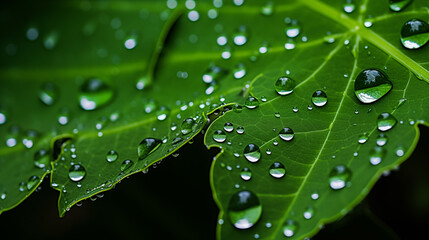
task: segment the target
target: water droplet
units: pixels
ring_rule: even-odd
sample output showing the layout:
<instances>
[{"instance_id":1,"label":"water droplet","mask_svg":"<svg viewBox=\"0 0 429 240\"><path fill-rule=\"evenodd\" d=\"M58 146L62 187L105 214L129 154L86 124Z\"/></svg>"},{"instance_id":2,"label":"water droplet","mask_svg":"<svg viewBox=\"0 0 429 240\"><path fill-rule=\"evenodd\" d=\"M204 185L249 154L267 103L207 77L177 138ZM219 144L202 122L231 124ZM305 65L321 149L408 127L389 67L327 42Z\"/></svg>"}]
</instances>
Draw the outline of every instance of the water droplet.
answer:
<instances>
[{"instance_id":1,"label":"water droplet","mask_svg":"<svg viewBox=\"0 0 429 240\"><path fill-rule=\"evenodd\" d=\"M278 79L275 84L275 89L278 94L284 96L284 95L288 95L292 93L294 89L295 85L295 81L289 77L283 76Z\"/></svg>"},{"instance_id":2,"label":"water droplet","mask_svg":"<svg viewBox=\"0 0 429 240\"><path fill-rule=\"evenodd\" d=\"M115 150L111 150L107 152L106 156L106 160L109 162L113 162L117 160L118 158L118 154Z\"/></svg>"},{"instance_id":3,"label":"water droplet","mask_svg":"<svg viewBox=\"0 0 429 240\"><path fill-rule=\"evenodd\" d=\"M383 159L386 153L386 150L384 148L376 146L369 152L370 156L369 160L372 165L378 165Z\"/></svg>"},{"instance_id":4,"label":"water droplet","mask_svg":"<svg viewBox=\"0 0 429 240\"><path fill-rule=\"evenodd\" d=\"M134 38L133 37L126 39L124 42L124 47L129 50L133 49L135 48L137 44L137 40Z\"/></svg>"},{"instance_id":5,"label":"water droplet","mask_svg":"<svg viewBox=\"0 0 429 240\"><path fill-rule=\"evenodd\" d=\"M274 140L273 143L274 146L277 146L278 145L278 141L276 140Z\"/></svg>"},{"instance_id":6,"label":"water droplet","mask_svg":"<svg viewBox=\"0 0 429 240\"><path fill-rule=\"evenodd\" d=\"M251 179L252 175L252 173L250 169L248 168L243 168L240 175L241 179L246 180L244 181L249 181Z\"/></svg>"},{"instance_id":7,"label":"water droplet","mask_svg":"<svg viewBox=\"0 0 429 240\"><path fill-rule=\"evenodd\" d=\"M416 49L420 48L429 42L429 24L419 19L411 19L404 24L401 30L401 42L404 47L408 49Z\"/></svg>"},{"instance_id":8,"label":"water droplet","mask_svg":"<svg viewBox=\"0 0 429 240\"><path fill-rule=\"evenodd\" d=\"M151 85L152 81L152 79L148 76L144 75L146 76L143 76L139 78L138 79L136 83L136 87L138 90L142 90L146 88Z\"/></svg>"},{"instance_id":9,"label":"water droplet","mask_svg":"<svg viewBox=\"0 0 429 240\"><path fill-rule=\"evenodd\" d=\"M366 143L368 139L368 135L365 133L363 134L361 134L358 138L358 143L362 144Z\"/></svg>"},{"instance_id":10,"label":"water droplet","mask_svg":"<svg viewBox=\"0 0 429 240\"><path fill-rule=\"evenodd\" d=\"M282 140L287 141L291 141L294 137L294 133L292 129L287 127L283 128L279 133L279 136Z\"/></svg>"},{"instance_id":11,"label":"water droplet","mask_svg":"<svg viewBox=\"0 0 429 240\"><path fill-rule=\"evenodd\" d=\"M32 189L40 182L40 178L37 176L34 175L32 176L28 179L26 186L27 188L27 190L31 190Z\"/></svg>"},{"instance_id":12,"label":"water droplet","mask_svg":"<svg viewBox=\"0 0 429 240\"><path fill-rule=\"evenodd\" d=\"M193 10L189 12L188 15L188 19L193 22L197 21L199 18L199 13L195 10Z\"/></svg>"},{"instance_id":13,"label":"water droplet","mask_svg":"<svg viewBox=\"0 0 429 240\"><path fill-rule=\"evenodd\" d=\"M314 109L313 108L312 105L308 105L307 109L310 111Z\"/></svg>"},{"instance_id":14,"label":"water droplet","mask_svg":"<svg viewBox=\"0 0 429 240\"><path fill-rule=\"evenodd\" d=\"M121 165L120 168L121 172L124 172L129 169L134 165L134 162L132 160L126 159L128 160L124 160Z\"/></svg>"},{"instance_id":15,"label":"water droplet","mask_svg":"<svg viewBox=\"0 0 429 240\"><path fill-rule=\"evenodd\" d=\"M210 84L211 83L218 80L224 76L227 72L223 69L220 67L215 65L211 65L204 73L202 77L203 82Z\"/></svg>"},{"instance_id":16,"label":"water droplet","mask_svg":"<svg viewBox=\"0 0 429 240\"><path fill-rule=\"evenodd\" d=\"M26 190L27 188L25 187L27 187L25 182L20 182L19 185L19 191L22 192Z\"/></svg>"},{"instance_id":17,"label":"water droplet","mask_svg":"<svg viewBox=\"0 0 429 240\"><path fill-rule=\"evenodd\" d=\"M251 143L246 146L243 153L244 157L250 162L254 163L259 161L261 157L261 153L259 147L256 145Z\"/></svg>"},{"instance_id":18,"label":"water droplet","mask_svg":"<svg viewBox=\"0 0 429 240\"><path fill-rule=\"evenodd\" d=\"M285 168L283 164L278 162L274 162L270 167L269 172L270 175L275 178L280 178L284 177L286 172Z\"/></svg>"},{"instance_id":19,"label":"water droplet","mask_svg":"<svg viewBox=\"0 0 429 240\"><path fill-rule=\"evenodd\" d=\"M281 116L279 112L275 112L274 115L276 118L280 118Z\"/></svg>"},{"instance_id":20,"label":"water droplet","mask_svg":"<svg viewBox=\"0 0 429 240\"><path fill-rule=\"evenodd\" d=\"M295 221L291 220L288 220L283 224L282 229L284 236L289 237L293 237L298 229L298 225Z\"/></svg>"},{"instance_id":21,"label":"water droplet","mask_svg":"<svg viewBox=\"0 0 429 240\"><path fill-rule=\"evenodd\" d=\"M395 152L398 157L400 157L404 156L405 152L403 148L402 147L398 147L395 151Z\"/></svg>"},{"instance_id":22,"label":"water droplet","mask_svg":"<svg viewBox=\"0 0 429 240\"><path fill-rule=\"evenodd\" d=\"M26 33L27 38L31 41L33 41L37 39L39 35L39 30L38 32L37 28L32 27L28 29Z\"/></svg>"},{"instance_id":23,"label":"water droplet","mask_svg":"<svg viewBox=\"0 0 429 240\"><path fill-rule=\"evenodd\" d=\"M239 104L234 104L233 107L233 111L237 113L241 113L243 109L243 106Z\"/></svg>"},{"instance_id":24,"label":"water droplet","mask_svg":"<svg viewBox=\"0 0 429 240\"><path fill-rule=\"evenodd\" d=\"M235 67L233 75L235 79L239 79L243 78L246 74L246 70L244 64L240 63Z\"/></svg>"},{"instance_id":25,"label":"water droplet","mask_svg":"<svg viewBox=\"0 0 429 240\"><path fill-rule=\"evenodd\" d=\"M4 109L0 109L0 125L1 125L5 124L7 119L6 116L6 111Z\"/></svg>"},{"instance_id":26,"label":"water droplet","mask_svg":"<svg viewBox=\"0 0 429 240\"><path fill-rule=\"evenodd\" d=\"M82 165L78 164L75 164L71 166L69 170L69 175L68 173L70 180L71 180L75 182L79 182L80 181L84 178L86 174L86 170L85 169Z\"/></svg>"},{"instance_id":27,"label":"water droplet","mask_svg":"<svg viewBox=\"0 0 429 240\"><path fill-rule=\"evenodd\" d=\"M53 105L57 98L57 93L58 91L55 85L51 83L47 83L43 85L39 93L39 98L45 105L49 106Z\"/></svg>"},{"instance_id":28,"label":"water droplet","mask_svg":"<svg viewBox=\"0 0 429 240\"><path fill-rule=\"evenodd\" d=\"M221 46L225 46L228 42L228 40L226 36L224 35L222 35L218 37L217 40L216 39L218 45Z\"/></svg>"},{"instance_id":29,"label":"water droplet","mask_svg":"<svg viewBox=\"0 0 429 240\"><path fill-rule=\"evenodd\" d=\"M43 43L44 47L48 50L51 50L56 47L59 37L58 33L56 32L51 32L45 37Z\"/></svg>"},{"instance_id":30,"label":"water droplet","mask_svg":"<svg viewBox=\"0 0 429 240\"><path fill-rule=\"evenodd\" d=\"M235 45L240 46L244 45L247 41L247 31L246 27L242 25L242 26L239 27L237 31L233 36L233 41Z\"/></svg>"},{"instance_id":31,"label":"water droplet","mask_svg":"<svg viewBox=\"0 0 429 240\"><path fill-rule=\"evenodd\" d=\"M94 110L107 104L113 99L114 93L113 89L111 88L101 80L97 78L93 78L88 80L81 86L81 90L79 94L79 98L80 106L85 110Z\"/></svg>"},{"instance_id":32,"label":"water droplet","mask_svg":"<svg viewBox=\"0 0 429 240\"><path fill-rule=\"evenodd\" d=\"M355 8L355 5L352 0L346 0L345 4L344 4L343 8L346 13L350 13L354 12Z\"/></svg>"},{"instance_id":33,"label":"water droplet","mask_svg":"<svg viewBox=\"0 0 429 240\"><path fill-rule=\"evenodd\" d=\"M402 10L408 6L412 1L413 0L389 0L389 6L390 10L397 12L401 11Z\"/></svg>"},{"instance_id":34,"label":"water droplet","mask_svg":"<svg viewBox=\"0 0 429 240\"><path fill-rule=\"evenodd\" d=\"M349 181L351 177L351 172L346 166L342 165L338 165L331 170L329 177L329 184L332 189L337 190L344 188Z\"/></svg>"},{"instance_id":35,"label":"water droplet","mask_svg":"<svg viewBox=\"0 0 429 240\"><path fill-rule=\"evenodd\" d=\"M273 2L270 1L268 2L262 7L261 12L263 15L267 16L271 16L273 14L274 8Z\"/></svg>"},{"instance_id":36,"label":"water droplet","mask_svg":"<svg viewBox=\"0 0 429 240\"><path fill-rule=\"evenodd\" d=\"M228 207L228 214L231 222L235 228L240 229L247 229L251 228L255 224L256 224L260 217L262 212L262 207L257 196L252 192L244 190L236 193L231 196Z\"/></svg>"},{"instance_id":37,"label":"water droplet","mask_svg":"<svg viewBox=\"0 0 429 240\"><path fill-rule=\"evenodd\" d=\"M358 74L354 86L355 90L355 94L358 99L363 103L372 103L380 99L384 96L391 90L393 86L391 82L385 74L381 70L373 69L367 69Z\"/></svg>"},{"instance_id":38,"label":"water droplet","mask_svg":"<svg viewBox=\"0 0 429 240\"><path fill-rule=\"evenodd\" d=\"M225 132L224 132L221 130L216 130L213 134L213 138L216 142L220 143L225 142L226 138L226 136Z\"/></svg>"},{"instance_id":39,"label":"water droplet","mask_svg":"<svg viewBox=\"0 0 429 240\"><path fill-rule=\"evenodd\" d=\"M164 106L161 106L159 110L156 112L157 118L159 121L163 121L168 118L169 112L170 112L168 108Z\"/></svg>"},{"instance_id":40,"label":"water droplet","mask_svg":"<svg viewBox=\"0 0 429 240\"><path fill-rule=\"evenodd\" d=\"M137 150L138 150L138 154L139 160L143 160L145 158L149 155L156 151L161 145L162 144L162 140L154 138L144 138L139 144Z\"/></svg>"},{"instance_id":41,"label":"water droplet","mask_svg":"<svg viewBox=\"0 0 429 240\"><path fill-rule=\"evenodd\" d=\"M373 24L372 21L371 21L368 19L364 21L364 25L367 29L368 28L372 27Z\"/></svg>"},{"instance_id":42,"label":"water droplet","mask_svg":"<svg viewBox=\"0 0 429 240\"><path fill-rule=\"evenodd\" d=\"M295 49L295 44L293 40L294 39L288 39L284 45L284 48L287 50L291 50Z\"/></svg>"},{"instance_id":43,"label":"water droplet","mask_svg":"<svg viewBox=\"0 0 429 240\"><path fill-rule=\"evenodd\" d=\"M397 120L394 116L389 113L381 113L377 119L377 126L378 130L383 131L387 131L391 129L396 125L397 121Z\"/></svg>"},{"instance_id":44,"label":"water droplet","mask_svg":"<svg viewBox=\"0 0 429 240\"><path fill-rule=\"evenodd\" d=\"M238 134L243 134L245 132L244 127L240 126L239 126L236 131Z\"/></svg>"},{"instance_id":45,"label":"water droplet","mask_svg":"<svg viewBox=\"0 0 429 240\"><path fill-rule=\"evenodd\" d=\"M286 36L290 38L294 38L298 36L300 33L300 29L301 31L300 25L299 25L297 20L293 19L288 22L285 30L286 34Z\"/></svg>"},{"instance_id":46,"label":"water droplet","mask_svg":"<svg viewBox=\"0 0 429 240\"><path fill-rule=\"evenodd\" d=\"M328 100L327 96L325 92L321 90L318 90L313 93L311 100L314 105L318 107L322 107L326 105Z\"/></svg>"},{"instance_id":47,"label":"water droplet","mask_svg":"<svg viewBox=\"0 0 429 240\"><path fill-rule=\"evenodd\" d=\"M317 193L313 193L312 192L311 197L313 200L317 200L319 198L319 194Z\"/></svg>"},{"instance_id":48,"label":"water droplet","mask_svg":"<svg viewBox=\"0 0 429 240\"><path fill-rule=\"evenodd\" d=\"M229 122L226 122L224 125L224 130L227 132L232 132L234 129L233 124Z\"/></svg>"},{"instance_id":49,"label":"water droplet","mask_svg":"<svg viewBox=\"0 0 429 240\"><path fill-rule=\"evenodd\" d=\"M307 219L307 220L312 218L314 214L314 208L310 206L306 208L303 214L304 218Z\"/></svg>"},{"instance_id":50,"label":"water droplet","mask_svg":"<svg viewBox=\"0 0 429 240\"><path fill-rule=\"evenodd\" d=\"M255 97L251 96L249 96L247 100L245 102L245 107L247 107L249 109L254 109L258 107L259 107L259 102Z\"/></svg>"},{"instance_id":51,"label":"water droplet","mask_svg":"<svg viewBox=\"0 0 429 240\"><path fill-rule=\"evenodd\" d=\"M195 130L196 125L194 120L191 118L187 118L182 122L181 129L181 133L184 135L186 135L190 133L194 130Z\"/></svg>"},{"instance_id":52,"label":"water droplet","mask_svg":"<svg viewBox=\"0 0 429 240\"><path fill-rule=\"evenodd\" d=\"M40 151L35 152L34 157L34 165L39 168L44 168L48 166L49 166L50 162L50 156L48 151L44 149L38 150Z\"/></svg>"},{"instance_id":53,"label":"water droplet","mask_svg":"<svg viewBox=\"0 0 429 240\"><path fill-rule=\"evenodd\" d=\"M377 139L376 142L377 145L379 146L383 146L387 143L387 139L388 140L386 135L384 134L380 134Z\"/></svg>"}]
</instances>

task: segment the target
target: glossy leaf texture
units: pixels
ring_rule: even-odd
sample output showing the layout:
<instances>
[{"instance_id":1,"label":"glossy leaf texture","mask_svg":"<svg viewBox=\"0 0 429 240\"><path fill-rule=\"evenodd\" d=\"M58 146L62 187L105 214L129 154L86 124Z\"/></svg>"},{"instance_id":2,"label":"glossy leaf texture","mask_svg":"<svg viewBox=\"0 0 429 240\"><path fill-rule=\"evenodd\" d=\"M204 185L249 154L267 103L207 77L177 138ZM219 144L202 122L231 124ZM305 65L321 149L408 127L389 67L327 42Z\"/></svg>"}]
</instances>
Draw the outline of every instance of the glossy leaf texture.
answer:
<instances>
[{"instance_id":1,"label":"glossy leaf texture","mask_svg":"<svg viewBox=\"0 0 429 240\"><path fill-rule=\"evenodd\" d=\"M412 153L419 136L417 124L427 125L429 117L428 109L429 75L429 45L424 45L412 50L403 46L400 39L402 26L411 19L421 19L427 22L429 14L427 2L416 0L399 11L389 10L389 1L334 1L305 0L297 1L273 2L271 16L262 15L249 19L242 16L250 9L266 7L265 3L248 1L236 10L235 16L239 23L249 26L249 42L266 43L271 47L250 68L247 79L252 80L248 93L259 101L259 106L241 111L229 111L211 124L206 133L205 142L208 147L220 147L222 151L213 163L211 171L211 183L215 200L221 210L218 223L218 239L302 239L313 236L324 224L340 218L364 198L381 174L396 167ZM363 83L364 87L362 99L357 99ZM294 84L290 84L286 78L293 79Z\"/></svg>"}]
</instances>

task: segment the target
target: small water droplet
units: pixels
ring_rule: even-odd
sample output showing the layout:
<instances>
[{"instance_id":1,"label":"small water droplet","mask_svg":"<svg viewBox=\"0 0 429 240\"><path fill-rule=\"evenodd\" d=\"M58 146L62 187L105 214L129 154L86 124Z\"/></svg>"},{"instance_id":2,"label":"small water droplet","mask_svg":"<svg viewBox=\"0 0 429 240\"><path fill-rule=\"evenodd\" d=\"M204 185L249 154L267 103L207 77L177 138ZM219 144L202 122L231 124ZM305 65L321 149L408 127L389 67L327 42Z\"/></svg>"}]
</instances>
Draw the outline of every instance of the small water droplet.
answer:
<instances>
[{"instance_id":1,"label":"small water droplet","mask_svg":"<svg viewBox=\"0 0 429 240\"><path fill-rule=\"evenodd\" d=\"M312 192L311 197L313 200L317 200L319 198L319 194L317 193L313 193Z\"/></svg>"},{"instance_id":2,"label":"small water droplet","mask_svg":"<svg viewBox=\"0 0 429 240\"><path fill-rule=\"evenodd\" d=\"M372 165L376 165L380 164L384 157L386 153L386 150L384 148L377 146L371 150L369 154L370 156L369 160Z\"/></svg>"},{"instance_id":3,"label":"small water droplet","mask_svg":"<svg viewBox=\"0 0 429 240\"><path fill-rule=\"evenodd\" d=\"M401 11L402 10L408 6L412 1L413 0L389 0L389 6L390 10L397 12Z\"/></svg>"},{"instance_id":4,"label":"small water droplet","mask_svg":"<svg viewBox=\"0 0 429 240\"><path fill-rule=\"evenodd\" d=\"M358 137L358 143L362 144L367 142L368 138L368 137L366 133L362 134Z\"/></svg>"},{"instance_id":5,"label":"small water droplet","mask_svg":"<svg viewBox=\"0 0 429 240\"><path fill-rule=\"evenodd\" d=\"M164 106L161 106L159 110L157 110L156 115L157 115L157 119L160 121L164 121L168 116L170 112L168 108Z\"/></svg>"},{"instance_id":6,"label":"small water droplet","mask_svg":"<svg viewBox=\"0 0 429 240\"><path fill-rule=\"evenodd\" d=\"M45 105L50 106L54 104L57 98L58 92L58 90L56 86L52 83L48 83L44 84L39 92L39 98Z\"/></svg>"},{"instance_id":7,"label":"small water droplet","mask_svg":"<svg viewBox=\"0 0 429 240\"><path fill-rule=\"evenodd\" d=\"M279 136L280 138L285 141L291 141L294 137L294 133L292 129L287 127L286 127L281 130L280 129Z\"/></svg>"},{"instance_id":8,"label":"small water droplet","mask_svg":"<svg viewBox=\"0 0 429 240\"><path fill-rule=\"evenodd\" d=\"M363 103L372 103L380 99L388 93L393 87L392 83L385 74L381 70L373 69L366 69L361 72L357 77L354 84L355 92L356 97Z\"/></svg>"},{"instance_id":9,"label":"small water droplet","mask_svg":"<svg viewBox=\"0 0 429 240\"><path fill-rule=\"evenodd\" d=\"M332 169L329 176L329 184L332 189L337 190L344 188L349 181L351 177L351 172L346 166L342 165L338 165Z\"/></svg>"},{"instance_id":10,"label":"small water droplet","mask_svg":"<svg viewBox=\"0 0 429 240\"><path fill-rule=\"evenodd\" d=\"M397 147L399 148L396 148L395 152L398 157L400 157L404 156L405 152L403 148L401 147Z\"/></svg>"},{"instance_id":11,"label":"small water droplet","mask_svg":"<svg viewBox=\"0 0 429 240\"><path fill-rule=\"evenodd\" d=\"M26 186L27 188L27 190L31 190L32 189L40 182L40 178L37 176L34 175L32 176L28 179Z\"/></svg>"},{"instance_id":12,"label":"small water droplet","mask_svg":"<svg viewBox=\"0 0 429 240\"><path fill-rule=\"evenodd\" d=\"M350 13L354 12L356 6L355 5L353 1L351 0L346 0L344 4L343 8L346 13Z\"/></svg>"},{"instance_id":13,"label":"small water droplet","mask_svg":"<svg viewBox=\"0 0 429 240\"><path fill-rule=\"evenodd\" d=\"M266 16L270 16L272 15L274 10L274 6L273 2L270 1L268 2L262 7L261 12L262 14Z\"/></svg>"},{"instance_id":14,"label":"small water droplet","mask_svg":"<svg viewBox=\"0 0 429 240\"><path fill-rule=\"evenodd\" d=\"M367 29L368 28L372 27L373 23L371 20L368 19L364 21L364 25Z\"/></svg>"},{"instance_id":15,"label":"small water droplet","mask_svg":"<svg viewBox=\"0 0 429 240\"><path fill-rule=\"evenodd\" d=\"M112 162L116 161L118 157L118 153L114 150L109 150L111 151L108 151L106 155L106 159L108 162Z\"/></svg>"},{"instance_id":16,"label":"small water droplet","mask_svg":"<svg viewBox=\"0 0 429 240\"><path fill-rule=\"evenodd\" d=\"M244 127L240 126L239 126L236 131L238 134L243 134L245 132Z\"/></svg>"},{"instance_id":17,"label":"small water droplet","mask_svg":"<svg viewBox=\"0 0 429 240\"><path fill-rule=\"evenodd\" d=\"M247 41L247 31L246 27L242 25L242 26L239 27L236 33L234 33L233 37L233 41L235 45L240 46L244 45Z\"/></svg>"},{"instance_id":18,"label":"small water droplet","mask_svg":"<svg viewBox=\"0 0 429 240\"><path fill-rule=\"evenodd\" d=\"M394 116L389 113L381 113L377 119L377 126L378 130L383 131L387 131L391 129L396 125L397 121L397 120Z\"/></svg>"},{"instance_id":19,"label":"small water droplet","mask_svg":"<svg viewBox=\"0 0 429 240\"><path fill-rule=\"evenodd\" d=\"M229 122L226 122L224 125L224 130L227 132L232 132L234 129L233 124Z\"/></svg>"},{"instance_id":20,"label":"small water droplet","mask_svg":"<svg viewBox=\"0 0 429 240\"><path fill-rule=\"evenodd\" d=\"M251 179L252 175L252 173L250 169L248 168L243 168L240 175L241 179L246 180L244 181L249 181Z\"/></svg>"},{"instance_id":21,"label":"small water droplet","mask_svg":"<svg viewBox=\"0 0 429 240\"><path fill-rule=\"evenodd\" d=\"M325 92L321 90L318 90L313 93L311 100L314 105L318 107L322 107L326 105L328 100L327 96Z\"/></svg>"},{"instance_id":22,"label":"small water droplet","mask_svg":"<svg viewBox=\"0 0 429 240\"><path fill-rule=\"evenodd\" d=\"M124 47L129 50L134 49L136 47L137 43L137 42L136 38L132 37L127 39L124 42Z\"/></svg>"},{"instance_id":23,"label":"small water droplet","mask_svg":"<svg viewBox=\"0 0 429 240\"><path fill-rule=\"evenodd\" d=\"M280 113L279 112L275 112L274 115L276 118L280 118Z\"/></svg>"},{"instance_id":24,"label":"small water droplet","mask_svg":"<svg viewBox=\"0 0 429 240\"><path fill-rule=\"evenodd\" d=\"M190 133L194 130L195 130L196 125L195 120L191 118L187 118L182 122L181 129L181 133L184 135L186 135Z\"/></svg>"},{"instance_id":25,"label":"small water droplet","mask_svg":"<svg viewBox=\"0 0 429 240\"><path fill-rule=\"evenodd\" d=\"M262 206L259 201L257 195L250 191L244 190L245 191L240 191L232 195L229 202L228 209L228 214L231 222L235 228L240 229L248 229L255 225L261 216L262 212Z\"/></svg>"},{"instance_id":26,"label":"small water droplet","mask_svg":"<svg viewBox=\"0 0 429 240\"><path fill-rule=\"evenodd\" d=\"M386 135L381 133L378 137L376 141L376 144L379 146L383 146L387 143L387 139L388 140Z\"/></svg>"},{"instance_id":27,"label":"small water droplet","mask_svg":"<svg viewBox=\"0 0 429 240\"><path fill-rule=\"evenodd\" d=\"M211 83L215 81L217 81L224 76L227 72L227 71L218 66L214 65L211 65L204 73L202 77L203 82L210 84Z\"/></svg>"},{"instance_id":28,"label":"small water droplet","mask_svg":"<svg viewBox=\"0 0 429 240\"><path fill-rule=\"evenodd\" d=\"M84 167L82 165L78 164L75 164L70 167L68 175L70 180L75 181L73 182L78 182L82 180L86 175L86 171Z\"/></svg>"},{"instance_id":29,"label":"small water droplet","mask_svg":"<svg viewBox=\"0 0 429 240\"><path fill-rule=\"evenodd\" d=\"M283 164L279 162L275 162L270 166L269 173L270 175L275 178L280 178L284 177L286 172L285 168Z\"/></svg>"},{"instance_id":30,"label":"small water droplet","mask_svg":"<svg viewBox=\"0 0 429 240\"><path fill-rule=\"evenodd\" d=\"M259 147L256 145L251 143L246 146L243 153L244 157L250 162L254 163L259 161L261 157L261 153Z\"/></svg>"},{"instance_id":31,"label":"small water droplet","mask_svg":"<svg viewBox=\"0 0 429 240\"><path fill-rule=\"evenodd\" d=\"M97 78L93 78L84 82L84 83L81 87L79 95L79 102L82 109L87 110L94 110L107 104L113 99L114 93L113 89L111 88L101 80Z\"/></svg>"},{"instance_id":32,"label":"small water droplet","mask_svg":"<svg viewBox=\"0 0 429 240\"><path fill-rule=\"evenodd\" d=\"M301 28L297 20L293 19L289 21L288 22L285 31L286 32L286 36L290 38L294 38L298 36L300 33Z\"/></svg>"},{"instance_id":33,"label":"small water droplet","mask_svg":"<svg viewBox=\"0 0 429 240\"><path fill-rule=\"evenodd\" d=\"M129 169L134 165L134 162L132 160L126 159L128 160L124 160L121 165L120 168L121 172L124 172Z\"/></svg>"},{"instance_id":34,"label":"small water droplet","mask_svg":"<svg viewBox=\"0 0 429 240\"><path fill-rule=\"evenodd\" d=\"M308 207L304 210L304 211L303 215L306 220L307 218L307 220L312 218L314 214L314 208L310 206Z\"/></svg>"},{"instance_id":35,"label":"small water droplet","mask_svg":"<svg viewBox=\"0 0 429 240\"><path fill-rule=\"evenodd\" d=\"M294 89L295 85L295 81L291 78L284 76L282 77L280 77L275 83L275 91L280 95L285 96L283 95L288 95L292 93Z\"/></svg>"},{"instance_id":36,"label":"small water droplet","mask_svg":"<svg viewBox=\"0 0 429 240\"><path fill-rule=\"evenodd\" d=\"M156 151L161 145L162 144L162 140L154 138L144 138L139 144L137 149L138 151L138 156L139 160L143 160L144 159L149 155Z\"/></svg>"},{"instance_id":37,"label":"small water droplet","mask_svg":"<svg viewBox=\"0 0 429 240\"><path fill-rule=\"evenodd\" d=\"M246 69L244 65L245 64L240 63L235 67L233 73L234 71L233 75L235 79L239 79L243 78L246 74Z\"/></svg>"},{"instance_id":38,"label":"small water droplet","mask_svg":"<svg viewBox=\"0 0 429 240\"><path fill-rule=\"evenodd\" d=\"M245 102L245 107L247 107L249 109L254 109L258 107L259 107L259 102L255 97L251 96L249 96L247 100Z\"/></svg>"},{"instance_id":39,"label":"small water droplet","mask_svg":"<svg viewBox=\"0 0 429 240\"><path fill-rule=\"evenodd\" d=\"M401 30L401 42L404 47L408 49L416 49L420 48L429 42L429 24L426 22L422 20L418 19L411 19L404 24Z\"/></svg>"},{"instance_id":40,"label":"small water droplet","mask_svg":"<svg viewBox=\"0 0 429 240\"><path fill-rule=\"evenodd\" d=\"M283 225L282 227L282 231L285 237L290 237L294 236L296 232L298 229L298 225L295 221L291 220L287 220Z\"/></svg>"}]
</instances>

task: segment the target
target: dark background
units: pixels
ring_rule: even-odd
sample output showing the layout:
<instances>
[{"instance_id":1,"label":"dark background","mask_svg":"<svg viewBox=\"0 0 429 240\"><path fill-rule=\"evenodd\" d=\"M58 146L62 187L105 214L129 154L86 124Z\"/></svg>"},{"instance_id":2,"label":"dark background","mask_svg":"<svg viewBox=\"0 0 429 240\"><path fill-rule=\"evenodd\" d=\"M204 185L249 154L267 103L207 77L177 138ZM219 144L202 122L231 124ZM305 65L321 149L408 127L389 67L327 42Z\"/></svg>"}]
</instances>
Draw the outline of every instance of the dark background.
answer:
<instances>
[{"instance_id":1,"label":"dark background","mask_svg":"<svg viewBox=\"0 0 429 240\"><path fill-rule=\"evenodd\" d=\"M212 160L216 153L217 149L207 150L202 143L202 136L198 135L192 145L188 145L179 150L179 156L166 158L156 169L152 169L146 174L139 173L124 180L111 191L105 192L104 197L94 200L85 200L80 207L74 206L63 219L58 217L57 206L58 192L50 188L46 178L42 185L42 189L35 193L14 209L0 215L0 239L58 239L95 238L146 239L215 239L215 232L218 210L212 199L209 183L209 171ZM410 239L412 234L425 237L428 224L429 208L429 164L425 150L429 145L429 128L421 126L421 138L413 155L401 165L399 170L381 178L364 201L345 217L334 223L326 225L314 239Z\"/></svg>"}]
</instances>

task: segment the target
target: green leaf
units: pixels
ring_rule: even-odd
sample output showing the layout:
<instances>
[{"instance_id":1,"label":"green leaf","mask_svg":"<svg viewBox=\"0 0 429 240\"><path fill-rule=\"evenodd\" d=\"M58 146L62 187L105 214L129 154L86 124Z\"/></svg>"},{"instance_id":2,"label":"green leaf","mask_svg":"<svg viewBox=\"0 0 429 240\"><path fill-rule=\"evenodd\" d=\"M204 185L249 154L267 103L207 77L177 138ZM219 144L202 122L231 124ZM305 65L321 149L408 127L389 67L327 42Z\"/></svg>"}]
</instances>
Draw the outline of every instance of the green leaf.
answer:
<instances>
[{"instance_id":1,"label":"green leaf","mask_svg":"<svg viewBox=\"0 0 429 240\"><path fill-rule=\"evenodd\" d=\"M428 19L427 3L417 0L404 10L397 13L390 11L387 1L355 1L355 12L348 14L343 11L343 1L328 1L308 0L274 4L274 14L268 18L261 16L243 21L252 33L260 33L252 36L255 42L267 41L272 47L250 70L248 76L253 78L249 93L260 101L259 107L238 112L231 111L216 120L208 129L205 140L208 147L220 147L222 151L212 165L211 182L215 199L221 211L219 218L218 237L224 239L280 239L284 238L299 239L313 236L323 224L330 222L344 215L364 197L383 172L396 167L409 156L415 147L418 137L417 124L426 124L429 116L426 110L429 77L427 57L429 53L428 45L416 50L408 50L402 46L399 38L402 25L411 18ZM393 90L380 89L388 93L374 103L366 104L359 101L354 92L354 83L359 73L367 69L379 69L387 75L393 85ZM285 39L281 34L285 27L283 20L284 16L299 20L300 30L299 36L292 40ZM291 94L282 96L275 91L276 80L285 75L295 80L296 86ZM384 132L377 129L377 120L382 113L389 113L397 119L397 124L390 130ZM233 132L225 131L226 139L222 144L213 137L217 130L223 130L226 123L230 123L235 127ZM312 102L313 93L320 90L327 94L327 104L319 107L317 102ZM279 136L280 131L287 127L294 131L293 139ZM260 158L256 152L246 159L250 143L260 148ZM285 40L295 45L289 45L290 51L280 50ZM280 169L272 170L279 162L284 166L285 176ZM259 202L262 209L260 217L255 208ZM367 138L364 143L358 143L363 134ZM238 127L244 127L244 133L238 134ZM243 6L243 11L235 14L241 15L247 7ZM258 197L255 201L251 193Z\"/></svg>"}]
</instances>

